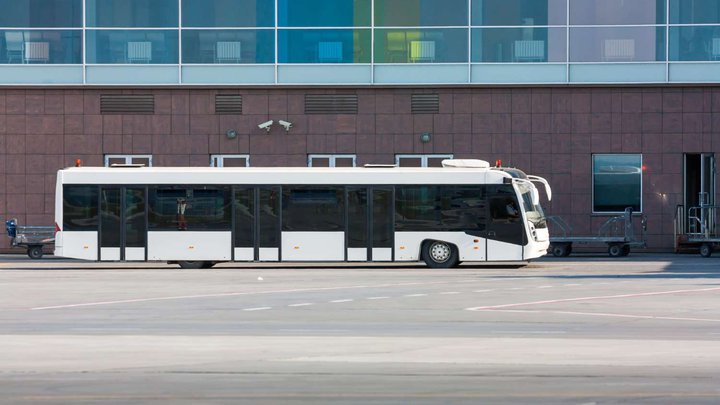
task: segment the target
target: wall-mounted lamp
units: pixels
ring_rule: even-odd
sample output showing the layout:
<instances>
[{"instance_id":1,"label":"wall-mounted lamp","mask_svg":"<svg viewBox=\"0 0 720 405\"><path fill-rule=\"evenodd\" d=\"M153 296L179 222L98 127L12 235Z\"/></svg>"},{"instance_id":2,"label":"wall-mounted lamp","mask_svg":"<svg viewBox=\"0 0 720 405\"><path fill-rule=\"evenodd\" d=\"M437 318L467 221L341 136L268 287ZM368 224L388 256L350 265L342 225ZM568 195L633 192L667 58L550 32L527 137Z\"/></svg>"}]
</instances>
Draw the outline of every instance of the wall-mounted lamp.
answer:
<instances>
[{"instance_id":1,"label":"wall-mounted lamp","mask_svg":"<svg viewBox=\"0 0 720 405\"><path fill-rule=\"evenodd\" d=\"M231 129L230 129L226 131L226 137L229 139L234 139L237 137L237 133L235 130Z\"/></svg>"},{"instance_id":2,"label":"wall-mounted lamp","mask_svg":"<svg viewBox=\"0 0 720 405\"><path fill-rule=\"evenodd\" d=\"M423 143L429 143L431 140L431 133L427 132L425 132L420 135L420 141Z\"/></svg>"}]
</instances>

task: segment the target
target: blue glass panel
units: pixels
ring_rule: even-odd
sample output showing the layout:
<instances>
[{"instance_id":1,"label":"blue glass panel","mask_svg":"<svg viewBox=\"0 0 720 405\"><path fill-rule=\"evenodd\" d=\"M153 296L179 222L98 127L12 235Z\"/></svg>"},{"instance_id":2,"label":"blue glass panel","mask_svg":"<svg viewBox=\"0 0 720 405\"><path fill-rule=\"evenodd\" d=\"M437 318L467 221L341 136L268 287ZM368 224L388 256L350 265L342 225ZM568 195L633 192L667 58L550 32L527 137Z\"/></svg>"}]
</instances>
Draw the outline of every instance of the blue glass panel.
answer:
<instances>
[{"instance_id":1,"label":"blue glass panel","mask_svg":"<svg viewBox=\"0 0 720 405\"><path fill-rule=\"evenodd\" d=\"M468 62L468 30L459 28L440 28L430 29L409 29L405 30L393 29L376 29L375 38L375 63L459 63Z\"/></svg>"},{"instance_id":2,"label":"blue glass panel","mask_svg":"<svg viewBox=\"0 0 720 405\"><path fill-rule=\"evenodd\" d=\"M481 28L472 30L472 62L512 62L516 63L537 62L566 62L566 28L534 28L528 27L526 28Z\"/></svg>"},{"instance_id":3,"label":"blue glass panel","mask_svg":"<svg viewBox=\"0 0 720 405\"><path fill-rule=\"evenodd\" d=\"M179 27L179 13L178 0L86 0L86 23L88 27L145 27L149 28L160 27Z\"/></svg>"},{"instance_id":4,"label":"blue glass panel","mask_svg":"<svg viewBox=\"0 0 720 405\"><path fill-rule=\"evenodd\" d=\"M86 60L88 64L178 64L178 30L133 30L129 31L117 30L86 30L87 53Z\"/></svg>"},{"instance_id":5,"label":"blue glass panel","mask_svg":"<svg viewBox=\"0 0 720 405\"><path fill-rule=\"evenodd\" d=\"M36 30L30 31L8 30L0 32L0 64L35 64L39 63L64 64L82 64L82 30Z\"/></svg>"},{"instance_id":6,"label":"blue glass panel","mask_svg":"<svg viewBox=\"0 0 720 405\"><path fill-rule=\"evenodd\" d=\"M635 212L641 212L642 176L642 155L630 155L618 154L616 155L593 155L593 212L622 212L628 207L632 207Z\"/></svg>"},{"instance_id":7,"label":"blue glass panel","mask_svg":"<svg viewBox=\"0 0 720 405\"><path fill-rule=\"evenodd\" d=\"M684 26L680 27L670 27L670 40L669 59L672 61L716 61L720 60L720 26Z\"/></svg>"},{"instance_id":8,"label":"blue glass panel","mask_svg":"<svg viewBox=\"0 0 720 405\"><path fill-rule=\"evenodd\" d=\"M375 26L382 26L468 26L468 0L375 0Z\"/></svg>"},{"instance_id":9,"label":"blue glass panel","mask_svg":"<svg viewBox=\"0 0 720 405\"><path fill-rule=\"evenodd\" d=\"M642 24L665 24L666 0L570 0L570 24L577 25L619 25Z\"/></svg>"},{"instance_id":10,"label":"blue glass panel","mask_svg":"<svg viewBox=\"0 0 720 405\"><path fill-rule=\"evenodd\" d=\"M241 64L274 63L274 29L254 30L182 30L182 46L183 50L182 59L183 63L214 64Z\"/></svg>"},{"instance_id":11,"label":"blue glass panel","mask_svg":"<svg viewBox=\"0 0 720 405\"><path fill-rule=\"evenodd\" d=\"M0 27L36 27L43 28L60 27L65 28L82 27L82 0L0 0Z\"/></svg>"},{"instance_id":12,"label":"blue glass panel","mask_svg":"<svg viewBox=\"0 0 720 405\"><path fill-rule=\"evenodd\" d=\"M634 62L665 61L665 28L655 27L579 27L570 29L570 62Z\"/></svg>"},{"instance_id":13,"label":"blue glass panel","mask_svg":"<svg viewBox=\"0 0 720 405\"><path fill-rule=\"evenodd\" d=\"M472 7L472 24L476 26L506 26L529 25L565 25L567 19L566 0L473 0Z\"/></svg>"},{"instance_id":14,"label":"blue glass panel","mask_svg":"<svg viewBox=\"0 0 720 405\"><path fill-rule=\"evenodd\" d=\"M371 23L371 0L278 0L278 24L282 27L368 27Z\"/></svg>"},{"instance_id":15,"label":"blue glass panel","mask_svg":"<svg viewBox=\"0 0 720 405\"><path fill-rule=\"evenodd\" d=\"M182 0L183 27L274 27L274 0Z\"/></svg>"},{"instance_id":16,"label":"blue glass panel","mask_svg":"<svg viewBox=\"0 0 720 405\"><path fill-rule=\"evenodd\" d=\"M370 63L371 33L369 29L358 30L344 29L330 29L324 30L314 29L306 30L278 30L278 63Z\"/></svg>"},{"instance_id":17,"label":"blue glass panel","mask_svg":"<svg viewBox=\"0 0 720 405\"><path fill-rule=\"evenodd\" d=\"M716 0L670 0L670 24L716 24L720 23L720 1Z\"/></svg>"}]
</instances>

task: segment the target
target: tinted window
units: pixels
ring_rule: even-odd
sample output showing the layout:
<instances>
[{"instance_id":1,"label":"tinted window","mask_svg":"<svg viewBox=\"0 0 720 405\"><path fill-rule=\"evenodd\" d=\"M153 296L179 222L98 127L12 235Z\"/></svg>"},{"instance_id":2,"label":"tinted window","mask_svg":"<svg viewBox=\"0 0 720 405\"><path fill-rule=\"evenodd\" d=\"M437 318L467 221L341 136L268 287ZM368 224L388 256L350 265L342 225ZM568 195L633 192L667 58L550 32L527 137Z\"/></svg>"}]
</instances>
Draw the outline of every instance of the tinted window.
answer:
<instances>
[{"instance_id":1,"label":"tinted window","mask_svg":"<svg viewBox=\"0 0 720 405\"><path fill-rule=\"evenodd\" d=\"M249 29L241 30L182 30L182 63L212 64L236 64L269 63L274 62L274 30L270 29L255 30ZM228 158L224 158L225 162L223 166L228 167Z\"/></svg>"},{"instance_id":2,"label":"tinted window","mask_svg":"<svg viewBox=\"0 0 720 405\"><path fill-rule=\"evenodd\" d=\"M459 28L424 28L422 29L376 29L374 40L375 63L460 63L468 61L468 30Z\"/></svg>"},{"instance_id":3,"label":"tinted window","mask_svg":"<svg viewBox=\"0 0 720 405\"><path fill-rule=\"evenodd\" d=\"M167 64L178 63L178 30L86 30L87 62L95 64Z\"/></svg>"},{"instance_id":4,"label":"tinted window","mask_svg":"<svg viewBox=\"0 0 720 405\"><path fill-rule=\"evenodd\" d=\"M369 63L371 48L371 30L367 29L300 29L290 30L284 29L278 31L278 62L283 63Z\"/></svg>"},{"instance_id":5,"label":"tinted window","mask_svg":"<svg viewBox=\"0 0 720 405\"><path fill-rule=\"evenodd\" d=\"M149 203L149 222L151 230L208 231L223 231L230 230L231 215L229 187L196 187L190 188L172 187L162 188L150 188Z\"/></svg>"},{"instance_id":6,"label":"tinted window","mask_svg":"<svg viewBox=\"0 0 720 405\"><path fill-rule=\"evenodd\" d=\"M182 0L183 27L261 27L274 26L274 0Z\"/></svg>"},{"instance_id":7,"label":"tinted window","mask_svg":"<svg viewBox=\"0 0 720 405\"><path fill-rule=\"evenodd\" d=\"M484 190L482 186L409 186L396 188L396 231L480 231L485 229L487 211Z\"/></svg>"},{"instance_id":8,"label":"tinted window","mask_svg":"<svg viewBox=\"0 0 720 405\"><path fill-rule=\"evenodd\" d=\"M489 219L487 229L487 238L497 241L519 245L525 245L527 240L524 223L522 219L522 215L516 192L512 185L508 184L487 186L487 197L489 208Z\"/></svg>"},{"instance_id":9,"label":"tinted window","mask_svg":"<svg viewBox=\"0 0 720 405\"><path fill-rule=\"evenodd\" d=\"M87 26L92 27L179 27L178 12L178 0L87 0L86 6Z\"/></svg>"},{"instance_id":10,"label":"tinted window","mask_svg":"<svg viewBox=\"0 0 720 405\"><path fill-rule=\"evenodd\" d=\"M373 208L372 213L373 217L372 221L373 225L373 247L392 247L393 237L393 218L392 195L393 191L389 189L373 189Z\"/></svg>"},{"instance_id":11,"label":"tinted window","mask_svg":"<svg viewBox=\"0 0 720 405\"><path fill-rule=\"evenodd\" d=\"M371 0L278 0L278 18L279 26L288 27L355 27L370 26Z\"/></svg>"},{"instance_id":12,"label":"tinted window","mask_svg":"<svg viewBox=\"0 0 720 405\"><path fill-rule=\"evenodd\" d=\"M12 30L6 31L0 31L0 63L17 64L82 64L82 30L34 30L30 31Z\"/></svg>"},{"instance_id":13,"label":"tinted window","mask_svg":"<svg viewBox=\"0 0 720 405\"><path fill-rule=\"evenodd\" d=\"M67 28L78 27L82 27L82 0L0 0L0 26L5 27L62 27Z\"/></svg>"},{"instance_id":14,"label":"tinted window","mask_svg":"<svg viewBox=\"0 0 720 405\"><path fill-rule=\"evenodd\" d=\"M468 22L467 14L468 10L468 0L375 0L375 26L466 26Z\"/></svg>"},{"instance_id":15,"label":"tinted window","mask_svg":"<svg viewBox=\"0 0 720 405\"><path fill-rule=\"evenodd\" d=\"M296 187L283 189L283 231L344 231L344 189L339 187Z\"/></svg>"},{"instance_id":16,"label":"tinted window","mask_svg":"<svg viewBox=\"0 0 720 405\"><path fill-rule=\"evenodd\" d=\"M642 174L642 155L632 155L618 154L616 155L593 155L593 212L622 212L628 207L632 207L634 211L641 212Z\"/></svg>"},{"instance_id":17,"label":"tinted window","mask_svg":"<svg viewBox=\"0 0 720 405\"><path fill-rule=\"evenodd\" d=\"M120 221L121 208L120 189L102 189L100 198L101 216L101 247L120 247L120 234L121 230Z\"/></svg>"},{"instance_id":18,"label":"tinted window","mask_svg":"<svg viewBox=\"0 0 720 405\"><path fill-rule=\"evenodd\" d=\"M281 214L280 209L280 187L273 187L269 189L260 189L259 194L258 220L259 226L259 238L258 242L260 247L279 247L280 243L280 224L279 222Z\"/></svg>"},{"instance_id":19,"label":"tinted window","mask_svg":"<svg viewBox=\"0 0 720 405\"><path fill-rule=\"evenodd\" d=\"M537 25L564 25L567 18L566 13L566 0L473 0L472 5L472 25L498 26Z\"/></svg>"},{"instance_id":20,"label":"tinted window","mask_svg":"<svg viewBox=\"0 0 720 405\"><path fill-rule=\"evenodd\" d=\"M63 189L63 231L97 231L98 227L98 190L97 186L91 185L65 185Z\"/></svg>"},{"instance_id":21,"label":"tinted window","mask_svg":"<svg viewBox=\"0 0 720 405\"><path fill-rule=\"evenodd\" d=\"M618 25L641 24L661 24L665 23L665 13L666 9L665 0L570 0L570 24L577 25Z\"/></svg>"},{"instance_id":22,"label":"tinted window","mask_svg":"<svg viewBox=\"0 0 720 405\"><path fill-rule=\"evenodd\" d=\"M670 24L711 24L720 23L720 2L716 0L670 0Z\"/></svg>"},{"instance_id":23,"label":"tinted window","mask_svg":"<svg viewBox=\"0 0 720 405\"><path fill-rule=\"evenodd\" d=\"M243 188L239 188L235 190L234 197L235 227L234 231L235 247L254 247L254 235L255 229L254 225L255 219L255 211L254 190L251 188L247 189Z\"/></svg>"},{"instance_id":24,"label":"tinted window","mask_svg":"<svg viewBox=\"0 0 720 405\"><path fill-rule=\"evenodd\" d=\"M357 189L349 188L347 196L348 212L348 247L355 248L363 248L368 246L367 233L367 192L365 188Z\"/></svg>"}]
</instances>

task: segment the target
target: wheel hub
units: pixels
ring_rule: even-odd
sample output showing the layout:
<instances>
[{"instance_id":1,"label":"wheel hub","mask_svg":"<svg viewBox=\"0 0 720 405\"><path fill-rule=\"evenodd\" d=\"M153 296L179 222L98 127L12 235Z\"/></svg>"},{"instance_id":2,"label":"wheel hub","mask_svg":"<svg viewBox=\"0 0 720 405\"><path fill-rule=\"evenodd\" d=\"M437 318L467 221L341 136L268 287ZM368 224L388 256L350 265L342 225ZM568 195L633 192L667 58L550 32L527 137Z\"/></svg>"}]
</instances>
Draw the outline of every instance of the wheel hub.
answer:
<instances>
[{"instance_id":1,"label":"wheel hub","mask_svg":"<svg viewBox=\"0 0 720 405\"><path fill-rule=\"evenodd\" d=\"M447 244L443 243L436 242L431 245L430 252L431 258L438 263L442 263L447 261L451 257L451 252L450 248Z\"/></svg>"}]
</instances>

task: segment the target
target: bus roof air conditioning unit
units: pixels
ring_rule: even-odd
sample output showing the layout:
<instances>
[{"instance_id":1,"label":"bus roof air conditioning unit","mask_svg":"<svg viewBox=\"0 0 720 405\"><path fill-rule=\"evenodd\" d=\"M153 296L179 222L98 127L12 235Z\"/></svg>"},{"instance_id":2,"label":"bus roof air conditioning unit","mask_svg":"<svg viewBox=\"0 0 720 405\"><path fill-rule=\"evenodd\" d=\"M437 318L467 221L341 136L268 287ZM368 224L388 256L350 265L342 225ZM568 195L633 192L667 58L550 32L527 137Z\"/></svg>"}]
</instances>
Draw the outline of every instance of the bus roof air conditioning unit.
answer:
<instances>
[{"instance_id":1,"label":"bus roof air conditioning unit","mask_svg":"<svg viewBox=\"0 0 720 405\"><path fill-rule=\"evenodd\" d=\"M442 167L463 168L479 168L486 169L490 168L490 164L486 161L477 159L447 159L442 161Z\"/></svg>"}]
</instances>

